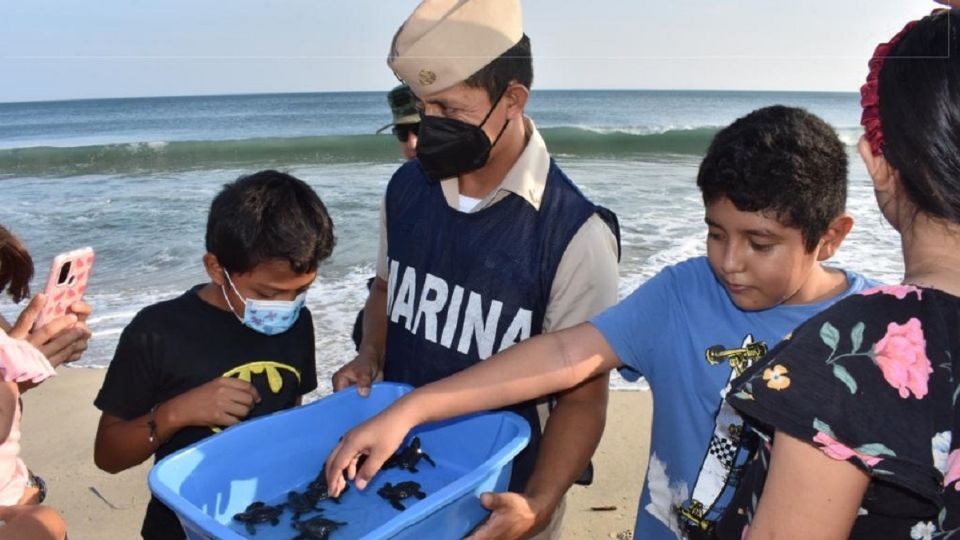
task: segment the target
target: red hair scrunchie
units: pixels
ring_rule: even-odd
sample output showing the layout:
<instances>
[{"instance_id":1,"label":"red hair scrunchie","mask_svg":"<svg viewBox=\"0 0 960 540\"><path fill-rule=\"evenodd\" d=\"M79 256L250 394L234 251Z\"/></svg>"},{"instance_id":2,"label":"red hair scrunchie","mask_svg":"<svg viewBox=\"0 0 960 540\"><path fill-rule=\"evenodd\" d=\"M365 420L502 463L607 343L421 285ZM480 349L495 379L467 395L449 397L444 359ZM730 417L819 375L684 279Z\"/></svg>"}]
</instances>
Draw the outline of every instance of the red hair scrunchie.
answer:
<instances>
[{"instance_id":1,"label":"red hair scrunchie","mask_svg":"<svg viewBox=\"0 0 960 540\"><path fill-rule=\"evenodd\" d=\"M879 103L879 76L885 61L890 55L891 49L920 21L911 21L888 42L879 44L876 48L872 57L868 63L869 70L866 82L860 89L862 110L861 123L865 130L865 135L874 155L882 155L884 139L881 122Z\"/></svg>"}]
</instances>

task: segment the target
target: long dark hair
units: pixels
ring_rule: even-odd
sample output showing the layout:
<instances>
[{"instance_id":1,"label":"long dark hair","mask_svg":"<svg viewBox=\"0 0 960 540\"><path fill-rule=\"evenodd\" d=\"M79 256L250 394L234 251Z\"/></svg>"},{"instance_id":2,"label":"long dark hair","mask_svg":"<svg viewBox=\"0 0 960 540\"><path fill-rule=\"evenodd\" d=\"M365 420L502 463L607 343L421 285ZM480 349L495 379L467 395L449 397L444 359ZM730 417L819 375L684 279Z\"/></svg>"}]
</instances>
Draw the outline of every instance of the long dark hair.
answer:
<instances>
[{"instance_id":1,"label":"long dark hair","mask_svg":"<svg viewBox=\"0 0 960 540\"><path fill-rule=\"evenodd\" d=\"M33 261L23 244L11 233L0 224L0 292L6 291L14 302L18 302L29 295L29 282L33 275L34 270Z\"/></svg>"},{"instance_id":2,"label":"long dark hair","mask_svg":"<svg viewBox=\"0 0 960 540\"><path fill-rule=\"evenodd\" d=\"M892 48L880 74L879 83L880 112L884 135L883 157L899 172L908 195L918 208L929 215L960 224L960 9L938 11L922 19Z\"/></svg>"}]
</instances>

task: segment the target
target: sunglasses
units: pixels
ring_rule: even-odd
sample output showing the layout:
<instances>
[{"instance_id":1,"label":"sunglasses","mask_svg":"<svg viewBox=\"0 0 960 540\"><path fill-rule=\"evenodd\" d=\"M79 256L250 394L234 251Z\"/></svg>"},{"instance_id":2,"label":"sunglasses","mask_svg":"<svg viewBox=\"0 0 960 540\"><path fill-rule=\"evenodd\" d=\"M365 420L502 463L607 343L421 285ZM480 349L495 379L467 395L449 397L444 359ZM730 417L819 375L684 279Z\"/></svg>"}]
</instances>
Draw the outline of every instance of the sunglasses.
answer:
<instances>
[{"instance_id":1,"label":"sunglasses","mask_svg":"<svg viewBox=\"0 0 960 540\"><path fill-rule=\"evenodd\" d=\"M409 138L411 131L414 135L418 135L420 123L415 123L411 124L393 125L392 132L400 142L406 143Z\"/></svg>"}]
</instances>

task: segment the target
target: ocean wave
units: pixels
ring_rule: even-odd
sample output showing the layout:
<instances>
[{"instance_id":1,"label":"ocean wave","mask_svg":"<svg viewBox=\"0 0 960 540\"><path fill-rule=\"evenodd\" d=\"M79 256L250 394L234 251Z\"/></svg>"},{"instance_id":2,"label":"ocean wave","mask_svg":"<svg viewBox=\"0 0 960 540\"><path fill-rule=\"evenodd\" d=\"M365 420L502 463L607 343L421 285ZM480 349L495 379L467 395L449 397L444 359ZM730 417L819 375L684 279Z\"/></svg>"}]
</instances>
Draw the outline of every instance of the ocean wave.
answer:
<instances>
[{"instance_id":1,"label":"ocean wave","mask_svg":"<svg viewBox=\"0 0 960 540\"><path fill-rule=\"evenodd\" d=\"M88 174L111 174L241 167L281 167L306 164L391 162L399 159L397 146L390 135L345 135L212 141L153 141L68 147L40 146L0 149L0 177L37 176L70 176ZM702 154L718 128L710 127L639 129L610 129L586 127L548 127L540 130L552 152L558 155L617 158L643 154Z\"/></svg>"},{"instance_id":2,"label":"ocean wave","mask_svg":"<svg viewBox=\"0 0 960 540\"><path fill-rule=\"evenodd\" d=\"M0 177L27 176L70 176L88 174L108 174L217 169L238 166L283 166L310 163L364 162L397 159L397 147L389 136L333 136L278 138L258 138L242 140L208 141L156 141L69 147L38 146L0 150Z\"/></svg>"},{"instance_id":3,"label":"ocean wave","mask_svg":"<svg viewBox=\"0 0 960 540\"><path fill-rule=\"evenodd\" d=\"M0 178L31 176L71 176L89 174L122 174L233 168L257 168L338 163L389 163L399 160L398 149L391 135L341 135L212 141L152 141L67 147L40 146L0 149ZM610 128L586 126L547 127L540 130L552 153L559 156L619 159L647 155L703 155L719 126L681 127L638 127ZM862 130L853 127L837 129L841 140L848 146L855 146Z\"/></svg>"}]
</instances>

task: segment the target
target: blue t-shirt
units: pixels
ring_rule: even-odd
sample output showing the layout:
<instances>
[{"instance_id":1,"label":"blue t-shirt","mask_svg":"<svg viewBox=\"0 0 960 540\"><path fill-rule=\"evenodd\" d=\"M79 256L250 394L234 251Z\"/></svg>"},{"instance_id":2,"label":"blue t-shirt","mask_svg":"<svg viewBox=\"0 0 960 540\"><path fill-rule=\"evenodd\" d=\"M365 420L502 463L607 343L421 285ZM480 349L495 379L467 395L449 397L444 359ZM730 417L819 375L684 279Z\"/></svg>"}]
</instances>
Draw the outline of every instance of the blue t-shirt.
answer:
<instances>
[{"instance_id":1,"label":"blue t-shirt","mask_svg":"<svg viewBox=\"0 0 960 540\"><path fill-rule=\"evenodd\" d=\"M692 508L695 492L700 496L703 510L721 511L723 497L718 496L738 455L739 419L728 407L720 408L735 366L745 368L804 321L843 298L875 284L857 273L845 272L849 286L845 292L819 304L780 305L761 311L744 311L734 305L722 284L718 281L704 256L665 268L616 305L591 320L624 364L619 373L630 381L645 377L653 393L654 412L649 463L637 515L635 538L682 538L676 507Z\"/></svg>"}]
</instances>

